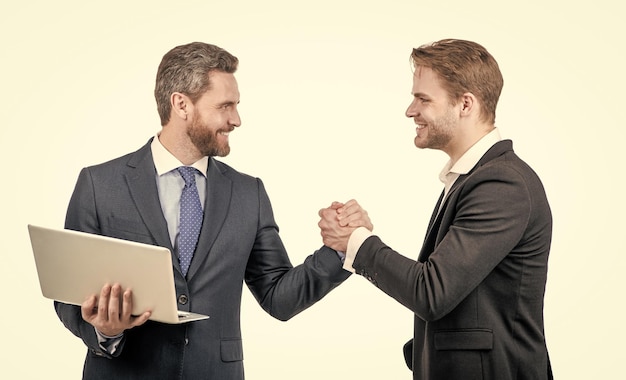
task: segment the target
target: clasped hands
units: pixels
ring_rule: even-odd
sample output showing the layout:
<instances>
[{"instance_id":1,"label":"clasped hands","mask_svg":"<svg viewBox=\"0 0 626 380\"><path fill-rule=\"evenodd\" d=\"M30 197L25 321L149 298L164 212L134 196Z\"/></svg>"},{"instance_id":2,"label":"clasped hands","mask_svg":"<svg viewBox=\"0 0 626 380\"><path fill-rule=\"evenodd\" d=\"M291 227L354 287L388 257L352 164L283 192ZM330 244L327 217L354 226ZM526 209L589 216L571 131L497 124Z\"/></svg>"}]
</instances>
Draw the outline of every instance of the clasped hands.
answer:
<instances>
[{"instance_id":1,"label":"clasped hands","mask_svg":"<svg viewBox=\"0 0 626 380\"><path fill-rule=\"evenodd\" d=\"M371 231L374 229L367 212L354 200L350 200L346 203L334 202L327 208L321 209L318 213L321 219L318 224L321 231L322 238L325 245L337 251L346 252L349 239L353 231L359 227L364 227Z\"/></svg>"}]
</instances>

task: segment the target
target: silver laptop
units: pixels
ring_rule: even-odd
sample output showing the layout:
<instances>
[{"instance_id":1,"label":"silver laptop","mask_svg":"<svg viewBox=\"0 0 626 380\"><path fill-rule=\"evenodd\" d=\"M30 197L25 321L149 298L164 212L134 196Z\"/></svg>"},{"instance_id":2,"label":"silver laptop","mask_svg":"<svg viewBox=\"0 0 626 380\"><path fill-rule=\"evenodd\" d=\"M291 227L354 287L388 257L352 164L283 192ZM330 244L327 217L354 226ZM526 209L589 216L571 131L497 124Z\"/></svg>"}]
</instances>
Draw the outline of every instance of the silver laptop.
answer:
<instances>
[{"instance_id":1,"label":"silver laptop","mask_svg":"<svg viewBox=\"0 0 626 380\"><path fill-rule=\"evenodd\" d=\"M129 287L133 290L133 316L152 309L151 320L172 324L189 322L209 318L209 316L177 310L176 294L174 285L171 252L166 248L70 230L54 229L32 225L28 225L29 232L41 289L44 297L65 303L79 305L83 303L90 294L99 295L102 287L105 283L118 283L125 289Z\"/></svg>"}]
</instances>

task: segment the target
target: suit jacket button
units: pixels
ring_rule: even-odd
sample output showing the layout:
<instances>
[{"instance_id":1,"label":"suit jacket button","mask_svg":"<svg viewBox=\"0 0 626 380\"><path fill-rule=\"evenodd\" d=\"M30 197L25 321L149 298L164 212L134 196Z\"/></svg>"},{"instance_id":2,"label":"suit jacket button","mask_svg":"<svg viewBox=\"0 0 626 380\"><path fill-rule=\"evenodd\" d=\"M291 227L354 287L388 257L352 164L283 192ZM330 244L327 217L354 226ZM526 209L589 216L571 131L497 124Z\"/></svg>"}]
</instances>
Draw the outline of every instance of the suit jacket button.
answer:
<instances>
[{"instance_id":1,"label":"suit jacket button","mask_svg":"<svg viewBox=\"0 0 626 380\"><path fill-rule=\"evenodd\" d=\"M183 294L178 297L178 303L182 305L188 304L187 303L188 301L188 297L185 295Z\"/></svg>"}]
</instances>

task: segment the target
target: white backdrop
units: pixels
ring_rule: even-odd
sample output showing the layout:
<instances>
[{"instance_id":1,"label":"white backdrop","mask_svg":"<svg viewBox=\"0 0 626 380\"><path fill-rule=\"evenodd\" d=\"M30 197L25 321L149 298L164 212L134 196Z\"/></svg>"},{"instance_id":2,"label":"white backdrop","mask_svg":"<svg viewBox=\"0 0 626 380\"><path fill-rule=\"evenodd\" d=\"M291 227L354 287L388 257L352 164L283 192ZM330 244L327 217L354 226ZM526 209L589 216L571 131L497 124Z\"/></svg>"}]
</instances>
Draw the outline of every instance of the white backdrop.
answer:
<instances>
[{"instance_id":1,"label":"white backdrop","mask_svg":"<svg viewBox=\"0 0 626 380\"><path fill-rule=\"evenodd\" d=\"M546 333L555 373L558 379L615 379L622 369L624 332L623 299L625 264L622 236L624 208L621 194L624 132L624 28L619 2L607 0L585 2L532 0L509 6L500 1L361 1L319 0L296 5L296 1L197 1L135 3L117 0L105 2L27 0L0 4L0 100L2 180L0 232L4 248L0 275L2 343L0 347L0 377L26 379L79 379L85 347L60 324L49 301L41 297L27 234L27 222L61 228L66 207L79 170L137 149L160 128L152 92L156 69L163 54L176 45L198 40L220 45L240 58L239 82L243 125L231 135L232 154L224 160L242 171L264 179L292 262L299 263L320 244L317 211L332 201L356 198L370 213L378 233L388 244L415 259L441 186L436 177L447 158L443 153L417 150L413 145L414 123L403 116L411 97L410 48L435 40L450 37L474 40L488 48L498 61L506 81L496 122L518 152L542 177L553 209L555 226L545 307ZM265 315L246 289L242 313L246 374L249 379L410 379L402 360L401 346L412 334L412 314L358 276L354 276L324 300L285 324Z\"/></svg>"}]
</instances>

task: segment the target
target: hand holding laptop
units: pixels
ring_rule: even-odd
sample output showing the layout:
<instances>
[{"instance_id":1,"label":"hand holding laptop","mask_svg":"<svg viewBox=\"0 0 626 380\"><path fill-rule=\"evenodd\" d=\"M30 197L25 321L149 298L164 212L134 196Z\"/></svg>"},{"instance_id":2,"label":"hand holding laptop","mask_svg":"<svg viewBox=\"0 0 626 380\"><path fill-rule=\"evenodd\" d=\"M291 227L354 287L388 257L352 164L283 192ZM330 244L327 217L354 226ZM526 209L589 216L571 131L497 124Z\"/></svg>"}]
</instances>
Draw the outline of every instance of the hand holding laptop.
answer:
<instances>
[{"instance_id":1,"label":"hand holding laptop","mask_svg":"<svg viewBox=\"0 0 626 380\"><path fill-rule=\"evenodd\" d=\"M83 318L98 329L104 335L113 336L125 329L143 324L147 318L158 322L177 324L208 319L208 315L177 309L177 297L173 274L172 256L170 250L166 248L82 232L29 225L28 227L42 293L45 297L69 304L80 305Z\"/></svg>"},{"instance_id":2,"label":"hand holding laptop","mask_svg":"<svg viewBox=\"0 0 626 380\"><path fill-rule=\"evenodd\" d=\"M112 337L123 333L124 331L143 324L148 320L151 314L149 310L138 316L132 316L132 291L130 288L123 291L121 285L116 283L112 285L106 284L103 286L99 296L92 294L81 306L81 312L83 319L92 325L102 334Z\"/></svg>"}]
</instances>

